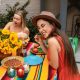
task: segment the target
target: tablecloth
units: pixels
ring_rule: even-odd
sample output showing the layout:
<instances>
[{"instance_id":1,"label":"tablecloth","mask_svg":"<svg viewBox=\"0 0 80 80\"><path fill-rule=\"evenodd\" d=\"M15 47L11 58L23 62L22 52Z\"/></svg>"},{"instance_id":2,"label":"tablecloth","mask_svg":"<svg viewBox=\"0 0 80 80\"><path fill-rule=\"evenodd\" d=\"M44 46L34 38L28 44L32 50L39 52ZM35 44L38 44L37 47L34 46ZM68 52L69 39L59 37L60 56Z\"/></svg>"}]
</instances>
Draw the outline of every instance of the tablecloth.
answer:
<instances>
[{"instance_id":1,"label":"tablecloth","mask_svg":"<svg viewBox=\"0 0 80 80\"><path fill-rule=\"evenodd\" d=\"M8 77L8 75L6 73L7 69L1 66L0 67L0 80L47 80L48 76L48 63L47 56L45 55L38 55L43 58L43 62L39 65L34 66L30 66L30 70L29 70L28 74L25 74L24 78L19 78L16 76L13 78ZM29 54L30 49L33 44L34 43L29 43L27 47L27 53Z\"/></svg>"}]
</instances>

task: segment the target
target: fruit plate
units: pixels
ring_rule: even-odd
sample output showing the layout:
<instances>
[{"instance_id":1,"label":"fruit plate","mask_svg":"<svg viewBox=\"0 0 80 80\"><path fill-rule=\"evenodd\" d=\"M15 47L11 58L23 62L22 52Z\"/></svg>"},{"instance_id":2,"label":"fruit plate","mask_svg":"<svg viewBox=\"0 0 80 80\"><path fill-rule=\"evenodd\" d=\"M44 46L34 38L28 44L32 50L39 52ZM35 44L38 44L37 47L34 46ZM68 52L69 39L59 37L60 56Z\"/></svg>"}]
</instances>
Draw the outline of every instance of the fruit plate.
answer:
<instances>
[{"instance_id":1,"label":"fruit plate","mask_svg":"<svg viewBox=\"0 0 80 80\"><path fill-rule=\"evenodd\" d=\"M32 54L40 55L44 55L45 54L42 49L41 47L37 47L39 48L35 48L33 52L32 48L30 51Z\"/></svg>"},{"instance_id":2,"label":"fruit plate","mask_svg":"<svg viewBox=\"0 0 80 80\"><path fill-rule=\"evenodd\" d=\"M40 57L36 55L30 55L24 58L24 62L30 65L38 65L42 63L43 62L43 58Z\"/></svg>"},{"instance_id":3,"label":"fruit plate","mask_svg":"<svg viewBox=\"0 0 80 80\"><path fill-rule=\"evenodd\" d=\"M16 68L24 64L24 60L23 57L17 56L12 56L4 58L1 62L2 66L8 68L8 67L12 67Z\"/></svg>"}]
</instances>

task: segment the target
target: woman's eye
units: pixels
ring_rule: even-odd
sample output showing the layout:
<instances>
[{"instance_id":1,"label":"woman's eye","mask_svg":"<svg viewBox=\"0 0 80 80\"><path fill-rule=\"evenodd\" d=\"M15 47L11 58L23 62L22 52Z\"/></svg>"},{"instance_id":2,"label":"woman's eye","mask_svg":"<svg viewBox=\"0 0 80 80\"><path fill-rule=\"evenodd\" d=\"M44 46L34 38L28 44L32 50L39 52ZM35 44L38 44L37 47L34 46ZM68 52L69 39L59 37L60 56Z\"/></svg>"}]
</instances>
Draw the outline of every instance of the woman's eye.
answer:
<instances>
[{"instance_id":1,"label":"woman's eye","mask_svg":"<svg viewBox=\"0 0 80 80\"><path fill-rule=\"evenodd\" d=\"M21 20L15 17L13 17L14 18L12 19Z\"/></svg>"},{"instance_id":2,"label":"woman's eye","mask_svg":"<svg viewBox=\"0 0 80 80\"><path fill-rule=\"evenodd\" d=\"M41 24L41 27L44 27L45 25L46 24Z\"/></svg>"},{"instance_id":3,"label":"woman's eye","mask_svg":"<svg viewBox=\"0 0 80 80\"><path fill-rule=\"evenodd\" d=\"M41 24L38 28L39 29L44 28L45 24Z\"/></svg>"}]
</instances>

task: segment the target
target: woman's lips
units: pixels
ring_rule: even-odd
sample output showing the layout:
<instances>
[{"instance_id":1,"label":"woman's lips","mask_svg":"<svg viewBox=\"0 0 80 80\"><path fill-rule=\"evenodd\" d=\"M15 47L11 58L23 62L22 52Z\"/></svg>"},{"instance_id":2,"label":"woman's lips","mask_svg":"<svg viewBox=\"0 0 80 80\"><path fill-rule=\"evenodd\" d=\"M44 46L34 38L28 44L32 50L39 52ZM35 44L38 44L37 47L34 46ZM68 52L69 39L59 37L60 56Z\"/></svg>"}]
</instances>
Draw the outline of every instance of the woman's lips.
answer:
<instances>
[{"instance_id":1,"label":"woman's lips","mask_svg":"<svg viewBox=\"0 0 80 80\"><path fill-rule=\"evenodd\" d=\"M14 24L17 24L17 22L14 22Z\"/></svg>"}]
</instances>

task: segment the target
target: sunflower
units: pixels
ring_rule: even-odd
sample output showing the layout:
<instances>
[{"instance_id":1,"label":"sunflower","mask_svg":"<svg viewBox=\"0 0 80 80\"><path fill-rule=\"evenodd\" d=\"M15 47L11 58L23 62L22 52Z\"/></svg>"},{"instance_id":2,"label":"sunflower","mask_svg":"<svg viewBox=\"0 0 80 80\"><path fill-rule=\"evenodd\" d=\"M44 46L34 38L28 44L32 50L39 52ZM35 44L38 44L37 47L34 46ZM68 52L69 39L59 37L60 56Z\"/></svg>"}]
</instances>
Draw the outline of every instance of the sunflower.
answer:
<instances>
[{"instance_id":1,"label":"sunflower","mask_svg":"<svg viewBox=\"0 0 80 80\"><path fill-rule=\"evenodd\" d=\"M3 42L4 47L9 45L9 39L5 39Z\"/></svg>"},{"instance_id":2,"label":"sunflower","mask_svg":"<svg viewBox=\"0 0 80 80\"><path fill-rule=\"evenodd\" d=\"M16 55L17 50L20 48L21 48L22 44L22 40L19 40L18 37L17 33L13 32L8 31L10 30L2 29L4 30L0 30L0 52L4 54L9 54Z\"/></svg>"},{"instance_id":3,"label":"sunflower","mask_svg":"<svg viewBox=\"0 0 80 80\"><path fill-rule=\"evenodd\" d=\"M3 48L2 48L1 52L5 54L7 54L8 48L9 47L5 47Z\"/></svg>"},{"instance_id":4,"label":"sunflower","mask_svg":"<svg viewBox=\"0 0 80 80\"><path fill-rule=\"evenodd\" d=\"M19 40L16 44L17 47L18 45L19 49L22 45L22 40Z\"/></svg>"},{"instance_id":5,"label":"sunflower","mask_svg":"<svg viewBox=\"0 0 80 80\"><path fill-rule=\"evenodd\" d=\"M3 29L2 32L2 34L7 35L11 34L10 33L10 31L5 29Z\"/></svg>"},{"instance_id":6,"label":"sunflower","mask_svg":"<svg viewBox=\"0 0 80 80\"><path fill-rule=\"evenodd\" d=\"M10 35L10 41L12 44L16 44L18 40L18 38L17 33L12 32Z\"/></svg>"}]
</instances>

